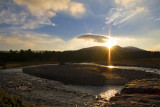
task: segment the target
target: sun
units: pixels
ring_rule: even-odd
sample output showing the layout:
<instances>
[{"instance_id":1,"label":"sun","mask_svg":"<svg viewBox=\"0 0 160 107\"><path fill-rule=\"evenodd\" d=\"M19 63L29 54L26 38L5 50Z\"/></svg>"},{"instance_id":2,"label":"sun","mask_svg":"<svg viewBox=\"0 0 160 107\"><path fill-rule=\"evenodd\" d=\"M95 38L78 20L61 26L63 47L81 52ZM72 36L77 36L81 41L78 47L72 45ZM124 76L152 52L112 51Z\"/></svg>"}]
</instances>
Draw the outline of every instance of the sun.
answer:
<instances>
[{"instance_id":1,"label":"sun","mask_svg":"<svg viewBox=\"0 0 160 107\"><path fill-rule=\"evenodd\" d=\"M110 49L117 44L116 43L116 42L113 38L109 37L108 41L104 44Z\"/></svg>"}]
</instances>

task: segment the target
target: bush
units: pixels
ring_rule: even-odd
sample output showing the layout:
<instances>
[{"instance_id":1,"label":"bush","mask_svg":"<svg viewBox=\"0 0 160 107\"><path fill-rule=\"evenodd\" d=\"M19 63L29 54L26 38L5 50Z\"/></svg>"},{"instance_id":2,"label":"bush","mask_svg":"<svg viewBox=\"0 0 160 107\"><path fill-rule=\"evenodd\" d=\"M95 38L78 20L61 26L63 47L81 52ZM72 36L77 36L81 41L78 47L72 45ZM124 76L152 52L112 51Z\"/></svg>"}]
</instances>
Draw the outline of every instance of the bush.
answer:
<instances>
[{"instance_id":1,"label":"bush","mask_svg":"<svg viewBox=\"0 0 160 107\"><path fill-rule=\"evenodd\" d=\"M2 89L0 89L0 107L33 107L35 106L25 103L24 103L23 99L22 99L19 97L15 95L9 94L5 91Z\"/></svg>"}]
</instances>

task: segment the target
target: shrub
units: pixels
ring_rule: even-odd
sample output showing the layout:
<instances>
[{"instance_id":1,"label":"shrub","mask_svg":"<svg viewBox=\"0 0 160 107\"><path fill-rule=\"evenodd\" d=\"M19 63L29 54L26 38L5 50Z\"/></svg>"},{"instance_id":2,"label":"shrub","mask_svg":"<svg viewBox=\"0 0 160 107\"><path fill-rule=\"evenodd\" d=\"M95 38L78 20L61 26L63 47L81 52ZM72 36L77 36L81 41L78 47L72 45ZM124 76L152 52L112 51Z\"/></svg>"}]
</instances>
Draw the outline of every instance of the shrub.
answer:
<instances>
[{"instance_id":1,"label":"shrub","mask_svg":"<svg viewBox=\"0 0 160 107\"><path fill-rule=\"evenodd\" d=\"M28 104L23 101L23 99L22 99L18 96L10 94L9 94L5 91L2 89L0 89L0 107L35 107L32 105Z\"/></svg>"}]
</instances>

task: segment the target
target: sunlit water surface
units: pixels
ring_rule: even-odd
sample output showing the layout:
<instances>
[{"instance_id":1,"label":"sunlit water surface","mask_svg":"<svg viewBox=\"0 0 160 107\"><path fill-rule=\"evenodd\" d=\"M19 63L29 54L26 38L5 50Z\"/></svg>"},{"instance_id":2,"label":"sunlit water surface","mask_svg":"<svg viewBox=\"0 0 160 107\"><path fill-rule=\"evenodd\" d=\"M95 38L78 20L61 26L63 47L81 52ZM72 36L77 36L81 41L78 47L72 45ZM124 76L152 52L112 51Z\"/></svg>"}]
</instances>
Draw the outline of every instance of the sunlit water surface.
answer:
<instances>
[{"instance_id":1,"label":"sunlit water surface","mask_svg":"<svg viewBox=\"0 0 160 107\"><path fill-rule=\"evenodd\" d=\"M98 98L98 97L102 98L106 100L108 100L112 97L115 96L116 93L119 93L122 88L122 86L110 86L112 85L99 86L95 87L97 86L83 86L69 85L65 85L68 87L75 90L79 91L83 91L84 93L88 93L92 95L93 95Z\"/></svg>"}]
</instances>

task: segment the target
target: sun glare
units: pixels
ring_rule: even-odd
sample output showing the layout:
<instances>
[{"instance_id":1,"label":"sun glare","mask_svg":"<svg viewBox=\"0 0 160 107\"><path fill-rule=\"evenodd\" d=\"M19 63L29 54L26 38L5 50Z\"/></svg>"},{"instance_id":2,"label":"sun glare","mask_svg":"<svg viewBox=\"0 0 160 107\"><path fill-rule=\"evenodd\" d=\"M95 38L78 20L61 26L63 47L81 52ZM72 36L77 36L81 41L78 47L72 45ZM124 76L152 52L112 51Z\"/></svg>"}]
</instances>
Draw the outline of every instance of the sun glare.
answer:
<instances>
[{"instance_id":1,"label":"sun glare","mask_svg":"<svg viewBox=\"0 0 160 107\"><path fill-rule=\"evenodd\" d=\"M108 42L107 40L106 45L110 50L115 44L116 46L116 41L113 40L113 38L109 37Z\"/></svg>"},{"instance_id":2,"label":"sun glare","mask_svg":"<svg viewBox=\"0 0 160 107\"><path fill-rule=\"evenodd\" d=\"M106 43L106 47L107 46L109 50L108 53L108 64L109 68L112 68L111 59L111 49L115 44L116 46L116 42L113 38L112 39L109 35L108 40Z\"/></svg>"}]
</instances>

